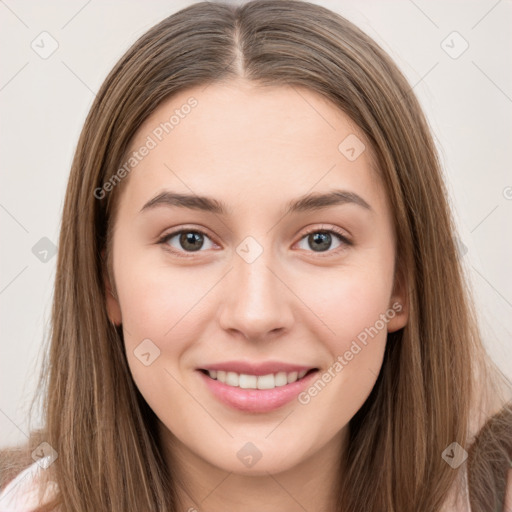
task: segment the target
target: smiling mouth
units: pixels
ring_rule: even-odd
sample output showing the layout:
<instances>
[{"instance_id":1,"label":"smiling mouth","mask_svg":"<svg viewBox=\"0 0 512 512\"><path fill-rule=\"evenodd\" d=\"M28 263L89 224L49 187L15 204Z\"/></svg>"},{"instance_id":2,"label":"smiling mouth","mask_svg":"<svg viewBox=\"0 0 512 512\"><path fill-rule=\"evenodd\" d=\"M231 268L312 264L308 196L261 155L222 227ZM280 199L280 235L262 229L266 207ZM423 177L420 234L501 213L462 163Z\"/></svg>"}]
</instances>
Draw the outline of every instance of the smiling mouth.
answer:
<instances>
[{"instance_id":1,"label":"smiling mouth","mask_svg":"<svg viewBox=\"0 0 512 512\"><path fill-rule=\"evenodd\" d=\"M213 370L200 369L201 372L210 378L231 387L245 389L254 389L265 390L277 388L292 384L302 379L313 372L317 372L318 368L311 368L313 369L300 371L271 373L266 375L255 375L239 373L231 371Z\"/></svg>"}]
</instances>

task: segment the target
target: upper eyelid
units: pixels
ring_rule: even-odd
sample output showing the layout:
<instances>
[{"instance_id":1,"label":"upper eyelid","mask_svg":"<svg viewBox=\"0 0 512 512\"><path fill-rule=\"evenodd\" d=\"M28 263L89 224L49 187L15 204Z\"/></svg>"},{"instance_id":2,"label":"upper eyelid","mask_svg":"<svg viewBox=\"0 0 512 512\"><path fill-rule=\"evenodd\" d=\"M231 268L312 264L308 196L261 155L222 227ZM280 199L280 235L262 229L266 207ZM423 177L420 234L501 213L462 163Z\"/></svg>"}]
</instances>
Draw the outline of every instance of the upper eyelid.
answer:
<instances>
[{"instance_id":1,"label":"upper eyelid","mask_svg":"<svg viewBox=\"0 0 512 512\"><path fill-rule=\"evenodd\" d=\"M349 233L345 230L336 226L327 224L327 225L323 224L318 227L315 226L307 229L303 236L305 236L313 232L323 232L321 231L333 232L338 235L350 240L351 237Z\"/></svg>"}]
</instances>

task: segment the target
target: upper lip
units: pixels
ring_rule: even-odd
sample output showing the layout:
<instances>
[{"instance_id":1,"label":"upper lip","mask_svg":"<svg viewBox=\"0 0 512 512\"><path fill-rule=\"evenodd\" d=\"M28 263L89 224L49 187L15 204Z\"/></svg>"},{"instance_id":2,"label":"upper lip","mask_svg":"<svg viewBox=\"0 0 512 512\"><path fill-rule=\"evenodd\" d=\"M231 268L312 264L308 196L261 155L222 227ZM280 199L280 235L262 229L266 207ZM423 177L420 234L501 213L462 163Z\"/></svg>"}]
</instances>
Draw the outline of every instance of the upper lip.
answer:
<instances>
[{"instance_id":1,"label":"upper lip","mask_svg":"<svg viewBox=\"0 0 512 512\"><path fill-rule=\"evenodd\" d=\"M293 364L277 361L269 361L257 363L256 362L240 361L227 361L201 367L200 369L205 370L230 371L241 374L257 375L258 376L283 372L289 373L295 371L299 372L305 370L315 369L316 366Z\"/></svg>"}]
</instances>

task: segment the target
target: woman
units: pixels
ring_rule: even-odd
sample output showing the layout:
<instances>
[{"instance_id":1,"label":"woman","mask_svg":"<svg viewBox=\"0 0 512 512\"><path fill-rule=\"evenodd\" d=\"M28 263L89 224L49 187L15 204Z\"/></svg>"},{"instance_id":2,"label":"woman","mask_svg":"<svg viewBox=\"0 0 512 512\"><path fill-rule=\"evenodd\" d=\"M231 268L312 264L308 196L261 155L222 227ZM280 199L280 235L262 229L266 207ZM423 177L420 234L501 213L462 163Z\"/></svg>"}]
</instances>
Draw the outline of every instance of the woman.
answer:
<instances>
[{"instance_id":1,"label":"woman","mask_svg":"<svg viewBox=\"0 0 512 512\"><path fill-rule=\"evenodd\" d=\"M46 386L46 427L25 448L37 462L4 492L23 497L28 482L46 504L38 510L192 511L245 510L400 511L499 510L507 508L506 481L512 451L510 391L483 349L454 244L454 230L435 149L425 118L407 81L378 45L343 17L307 2L262 0L237 7L201 2L168 17L141 37L114 67L97 95L80 137L67 189L60 240L49 355L41 377Z\"/></svg>"}]
</instances>

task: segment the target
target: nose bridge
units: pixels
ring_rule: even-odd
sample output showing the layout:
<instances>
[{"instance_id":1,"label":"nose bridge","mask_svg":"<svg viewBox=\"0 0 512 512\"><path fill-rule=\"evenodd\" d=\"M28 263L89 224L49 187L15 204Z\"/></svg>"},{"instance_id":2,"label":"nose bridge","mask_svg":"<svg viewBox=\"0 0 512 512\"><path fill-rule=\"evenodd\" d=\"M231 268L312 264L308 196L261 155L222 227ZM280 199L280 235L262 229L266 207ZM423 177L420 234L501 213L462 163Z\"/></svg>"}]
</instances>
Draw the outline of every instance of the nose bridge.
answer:
<instances>
[{"instance_id":1,"label":"nose bridge","mask_svg":"<svg viewBox=\"0 0 512 512\"><path fill-rule=\"evenodd\" d=\"M221 316L223 328L239 330L249 337L258 338L273 330L286 326L291 319L291 315L285 294L286 288L276 274L279 274L277 260L274 256L275 252L270 246L271 236L259 237L260 241L252 236L247 236L236 248L236 252L233 256L233 270L230 274L229 298L225 302L225 308Z\"/></svg>"},{"instance_id":2,"label":"nose bridge","mask_svg":"<svg viewBox=\"0 0 512 512\"><path fill-rule=\"evenodd\" d=\"M236 248L237 256L234 263L236 279L244 293L242 298L250 298L252 302L256 301L256 303L268 298L267 295L275 296L276 280L275 275L268 269L275 265L275 259L272 255L272 249L267 242L264 247L252 237L249 237ZM275 293L270 293L271 288Z\"/></svg>"}]
</instances>

